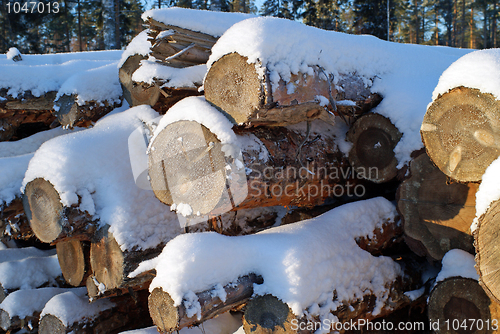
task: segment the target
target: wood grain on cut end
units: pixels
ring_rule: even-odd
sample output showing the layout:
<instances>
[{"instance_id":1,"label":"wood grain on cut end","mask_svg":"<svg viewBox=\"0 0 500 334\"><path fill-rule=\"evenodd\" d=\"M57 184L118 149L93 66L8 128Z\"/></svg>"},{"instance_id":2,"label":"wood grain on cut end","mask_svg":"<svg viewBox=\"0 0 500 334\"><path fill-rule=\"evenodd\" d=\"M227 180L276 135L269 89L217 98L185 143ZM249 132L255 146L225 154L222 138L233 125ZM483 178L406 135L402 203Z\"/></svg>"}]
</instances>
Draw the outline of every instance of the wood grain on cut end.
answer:
<instances>
[{"instance_id":1,"label":"wood grain on cut end","mask_svg":"<svg viewBox=\"0 0 500 334\"><path fill-rule=\"evenodd\" d=\"M115 289L120 287L124 279L124 257L119 245L116 240L110 232L104 232L102 237L97 241L91 243L90 252L90 261L93 274L96 280L104 285L107 290Z\"/></svg>"},{"instance_id":2,"label":"wood grain on cut end","mask_svg":"<svg viewBox=\"0 0 500 334\"><path fill-rule=\"evenodd\" d=\"M164 292L162 288L155 288L151 293L148 299L149 312L154 324L155 324L160 332L169 332L179 327L179 317L177 308L174 306L174 302L168 293Z\"/></svg>"},{"instance_id":3,"label":"wood grain on cut end","mask_svg":"<svg viewBox=\"0 0 500 334\"><path fill-rule=\"evenodd\" d=\"M428 314L430 322L435 324L439 324L439 331L436 325L434 333L454 333L458 334L467 333L494 333L491 329L493 319L498 319L497 304L491 301L475 279L457 277L450 277L436 284L430 294L428 304ZM461 326L457 326L457 323L462 324L467 322L467 329Z\"/></svg>"},{"instance_id":4,"label":"wood grain on cut end","mask_svg":"<svg viewBox=\"0 0 500 334\"><path fill-rule=\"evenodd\" d=\"M88 242L84 242L76 239L71 239L66 241L58 242L56 246L59 262L64 279L65 278L66 282L73 286L79 286L85 283L85 277L89 272L88 261L90 253L90 246Z\"/></svg>"},{"instance_id":5,"label":"wood grain on cut end","mask_svg":"<svg viewBox=\"0 0 500 334\"><path fill-rule=\"evenodd\" d=\"M179 121L169 125L156 137L149 155L149 175L152 188L157 198L164 203L170 205L174 203L189 203L194 213L207 214L217 205L226 187L225 161L224 154L221 150L220 142L214 134L201 124L191 121Z\"/></svg>"},{"instance_id":6,"label":"wood grain on cut end","mask_svg":"<svg viewBox=\"0 0 500 334\"><path fill-rule=\"evenodd\" d=\"M42 242L49 243L53 241L58 237L62 230L62 215L63 207L58 193L50 182L40 178L38 178L29 182L26 186L23 202L24 209L34 233Z\"/></svg>"},{"instance_id":7,"label":"wood grain on cut end","mask_svg":"<svg viewBox=\"0 0 500 334\"><path fill-rule=\"evenodd\" d=\"M0 310L0 328L6 331L11 327L11 320L9 314L5 311L1 309Z\"/></svg>"},{"instance_id":8,"label":"wood grain on cut end","mask_svg":"<svg viewBox=\"0 0 500 334\"><path fill-rule=\"evenodd\" d=\"M39 334L63 334L67 333L67 329L68 329L62 322L62 321L55 316L50 314L48 314L43 316L40 320L39 327Z\"/></svg>"},{"instance_id":9,"label":"wood grain on cut end","mask_svg":"<svg viewBox=\"0 0 500 334\"><path fill-rule=\"evenodd\" d=\"M248 122L248 117L263 106L263 80L260 79L254 64L249 64L246 58L236 53L232 53L224 56L214 63L208 72L204 83L205 96L207 100L220 108L231 116L237 124Z\"/></svg>"},{"instance_id":10,"label":"wood grain on cut end","mask_svg":"<svg viewBox=\"0 0 500 334\"><path fill-rule=\"evenodd\" d=\"M500 229L500 201L497 200L491 204L486 213L479 219L479 223L475 232L474 232L476 252L476 268L480 278L479 282L491 298L500 303L500 250L498 237Z\"/></svg>"},{"instance_id":11,"label":"wood grain on cut end","mask_svg":"<svg viewBox=\"0 0 500 334\"><path fill-rule=\"evenodd\" d=\"M280 334L297 333L296 326L292 326L292 320L296 318L287 305L276 297L269 295L265 295L256 297L249 301L246 307L243 319L243 325L245 333L266 334Z\"/></svg>"},{"instance_id":12,"label":"wood grain on cut end","mask_svg":"<svg viewBox=\"0 0 500 334\"><path fill-rule=\"evenodd\" d=\"M138 54L135 55L129 56L125 62L119 70L119 78L123 91L123 95L125 99L131 107L144 104L154 106L159 98L160 94L160 89L154 85L153 86L139 83L133 82L132 77L133 73L139 68L141 61L147 58Z\"/></svg>"},{"instance_id":13,"label":"wood grain on cut end","mask_svg":"<svg viewBox=\"0 0 500 334\"><path fill-rule=\"evenodd\" d=\"M430 157L437 167L447 175L460 182L479 182L486 169L500 154L500 103L493 95L482 93L478 90L464 87L458 87L441 96L430 105L425 115L421 132L423 142ZM433 125L437 130L429 131Z\"/></svg>"},{"instance_id":14,"label":"wood grain on cut end","mask_svg":"<svg viewBox=\"0 0 500 334\"><path fill-rule=\"evenodd\" d=\"M450 249L459 248L473 253L473 240L471 235L470 226L475 216L475 195L478 188L478 184L471 184L449 183L446 175L433 165L427 154L423 153L411 161L410 168L411 176L400 185L397 192L397 207L403 221L405 235L415 242L407 242L410 248L419 255L427 255L430 260L439 261Z\"/></svg>"},{"instance_id":15,"label":"wood grain on cut end","mask_svg":"<svg viewBox=\"0 0 500 334\"><path fill-rule=\"evenodd\" d=\"M368 114L361 117L356 121L347 134L347 138L353 145L349 153L349 160L359 175L367 179L377 183L385 182L394 178L397 174L397 160L395 156L394 149L402 135L396 127L386 118L378 114Z\"/></svg>"}]
</instances>

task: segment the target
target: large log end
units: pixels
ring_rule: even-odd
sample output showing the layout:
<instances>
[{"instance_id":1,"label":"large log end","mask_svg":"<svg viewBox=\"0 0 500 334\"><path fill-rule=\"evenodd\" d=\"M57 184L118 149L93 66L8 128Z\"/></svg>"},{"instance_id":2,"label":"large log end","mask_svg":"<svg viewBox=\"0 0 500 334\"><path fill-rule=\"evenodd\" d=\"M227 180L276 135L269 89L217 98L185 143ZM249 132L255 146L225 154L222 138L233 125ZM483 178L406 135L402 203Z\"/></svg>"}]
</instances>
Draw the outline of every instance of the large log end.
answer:
<instances>
[{"instance_id":1,"label":"large log end","mask_svg":"<svg viewBox=\"0 0 500 334\"><path fill-rule=\"evenodd\" d=\"M281 334L298 333L294 326L292 325L292 321L295 317L287 305L277 298L271 295L266 295L253 298L247 305L245 311L243 321L243 326L246 333L267 334L271 333L276 334Z\"/></svg>"},{"instance_id":2,"label":"large log end","mask_svg":"<svg viewBox=\"0 0 500 334\"><path fill-rule=\"evenodd\" d=\"M148 299L149 312L154 324L157 326L159 332L165 333L166 332L171 332L177 329L179 325L179 317L177 309L174 305L174 302L168 293L164 292L162 288L155 288L151 293Z\"/></svg>"}]
</instances>

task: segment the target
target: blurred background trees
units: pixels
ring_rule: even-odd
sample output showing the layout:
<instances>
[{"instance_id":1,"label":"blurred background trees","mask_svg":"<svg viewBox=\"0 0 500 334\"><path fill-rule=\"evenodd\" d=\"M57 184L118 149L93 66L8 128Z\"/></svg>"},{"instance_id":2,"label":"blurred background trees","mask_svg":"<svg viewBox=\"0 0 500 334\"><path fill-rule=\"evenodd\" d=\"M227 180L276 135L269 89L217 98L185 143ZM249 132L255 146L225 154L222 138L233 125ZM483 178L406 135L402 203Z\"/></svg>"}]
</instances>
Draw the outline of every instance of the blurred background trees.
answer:
<instances>
[{"instance_id":1,"label":"blurred background trees","mask_svg":"<svg viewBox=\"0 0 500 334\"><path fill-rule=\"evenodd\" d=\"M13 8L14 0L0 0L2 8L0 12L0 52L5 53L9 47L16 46L22 53L44 53L112 49L120 49L127 45L133 37L143 29L140 16L144 10L152 8L165 8L173 6L231 12L253 13L257 15L272 16L295 20L319 28L357 34L370 34L386 40L405 43L443 45L465 48L490 48L499 46L497 17L500 7L497 0L300 0L58 0L58 13L52 12L36 13L14 12ZM45 5L50 3L46 0L41 0ZM55 8L53 0L51 10ZM26 0L16 0L22 3Z\"/></svg>"}]
</instances>

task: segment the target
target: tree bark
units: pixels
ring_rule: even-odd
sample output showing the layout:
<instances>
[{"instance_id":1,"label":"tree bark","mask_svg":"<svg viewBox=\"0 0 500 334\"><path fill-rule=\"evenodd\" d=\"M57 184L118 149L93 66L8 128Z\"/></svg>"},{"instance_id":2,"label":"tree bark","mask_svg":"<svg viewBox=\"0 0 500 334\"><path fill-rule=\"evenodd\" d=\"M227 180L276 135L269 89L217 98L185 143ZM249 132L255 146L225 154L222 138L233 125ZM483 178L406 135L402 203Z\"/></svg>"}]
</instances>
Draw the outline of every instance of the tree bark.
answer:
<instances>
[{"instance_id":1,"label":"tree bark","mask_svg":"<svg viewBox=\"0 0 500 334\"><path fill-rule=\"evenodd\" d=\"M427 256L430 261L440 261L444 255L451 249L458 248L473 253L473 240L471 234L470 226L475 216L475 195L479 185L471 183L467 184L449 183L447 176L434 166L427 155L423 153L410 162L410 177L401 184L397 192L397 207L403 221L405 237L410 248L417 254L421 256Z\"/></svg>"},{"instance_id":2,"label":"tree bark","mask_svg":"<svg viewBox=\"0 0 500 334\"><path fill-rule=\"evenodd\" d=\"M347 116L353 116L371 109L381 101L381 97L376 94L372 94L359 77L350 75L342 76L336 87L320 67L314 67L314 75L292 74L289 84L280 80L278 87L272 91L268 73L263 77L258 74L254 64L248 64L247 58L235 53L224 56L214 63L207 74L204 85L206 99L227 113L237 125L254 125L281 126L319 118L331 120L331 112ZM319 94L330 101L329 110L321 106L317 98ZM334 101L335 106L330 105ZM293 89L289 86L293 84Z\"/></svg>"},{"instance_id":3,"label":"tree bark","mask_svg":"<svg viewBox=\"0 0 500 334\"><path fill-rule=\"evenodd\" d=\"M488 333L497 332L500 307L496 302L490 300L477 281L472 279L459 277L450 277L436 284L430 294L428 304L428 314L430 323L435 333ZM459 330L451 330L455 328Z\"/></svg>"},{"instance_id":4,"label":"tree bark","mask_svg":"<svg viewBox=\"0 0 500 334\"><path fill-rule=\"evenodd\" d=\"M0 230L3 230L2 234L12 239L19 240L31 241L35 242L36 238L29 224L29 222L24 212L23 206L21 198L16 198L8 205L1 208L0 213L0 225L5 225Z\"/></svg>"},{"instance_id":5,"label":"tree bark","mask_svg":"<svg viewBox=\"0 0 500 334\"><path fill-rule=\"evenodd\" d=\"M434 164L449 177L459 182L479 182L486 169L500 154L500 126L498 121L500 117L500 102L491 94L483 93L478 90L464 87L458 87L439 97L430 105L424 117L421 132L423 142L430 157Z\"/></svg>"},{"instance_id":6,"label":"tree bark","mask_svg":"<svg viewBox=\"0 0 500 334\"><path fill-rule=\"evenodd\" d=\"M200 316L189 314L184 305L175 306L171 296L161 288L155 288L149 296L149 311L154 323L160 332L165 333L170 333L185 327L195 326L217 315L238 307L246 302L252 296L254 284L262 284L263 282L261 277L254 274L240 277L236 282L233 282L223 287L226 297L224 301L218 296L214 296L213 290L204 291L196 294L201 307Z\"/></svg>"},{"instance_id":7,"label":"tree bark","mask_svg":"<svg viewBox=\"0 0 500 334\"><path fill-rule=\"evenodd\" d=\"M56 246L59 264L64 278L68 284L76 287L81 286L86 284L87 277L91 274L90 263L90 243L71 238L70 240L58 242Z\"/></svg>"},{"instance_id":8,"label":"tree bark","mask_svg":"<svg viewBox=\"0 0 500 334\"><path fill-rule=\"evenodd\" d=\"M476 251L476 268L479 275L479 282L489 296L498 303L500 303L500 265L498 252L497 241L500 219L500 200L491 203L486 213L479 218L478 226L474 232L474 244Z\"/></svg>"},{"instance_id":9,"label":"tree bark","mask_svg":"<svg viewBox=\"0 0 500 334\"><path fill-rule=\"evenodd\" d=\"M255 144L242 148L243 161L225 157L218 138L201 124L191 121L180 121L169 125L156 137L149 155L149 173L151 184L157 198L168 205L184 203L190 206L194 216L198 212L202 215L216 216L231 210L269 206L306 206L310 207L321 204L328 197L341 197L355 190L356 180L351 179L351 168L342 153L338 150L334 136L322 122L313 122L305 134L300 130L277 127L273 128L236 129L240 141L247 142L251 141Z\"/></svg>"},{"instance_id":10,"label":"tree bark","mask_svg":"<svg viewBox=\"0 0 500 334\"><path fill-rule=\"evenodd\" d=\"M389 181L397 176L398 170L396 167L398 162L395 156L394 149L402 136L398 129L392 124L390 120L381 115L372 113L359 117L348 132L347 138L353 145L349 153L349 161L359 175L371 181L378 183Z\"/></svg>"}]
</instances>

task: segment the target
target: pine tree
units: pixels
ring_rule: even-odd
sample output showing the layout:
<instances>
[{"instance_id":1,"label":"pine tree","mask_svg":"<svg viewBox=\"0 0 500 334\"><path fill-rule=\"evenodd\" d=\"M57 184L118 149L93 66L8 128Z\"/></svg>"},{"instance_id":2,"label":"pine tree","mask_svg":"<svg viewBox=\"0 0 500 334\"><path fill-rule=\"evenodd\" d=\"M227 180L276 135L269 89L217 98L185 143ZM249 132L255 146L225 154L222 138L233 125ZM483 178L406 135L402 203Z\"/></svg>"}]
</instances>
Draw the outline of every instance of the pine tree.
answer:
<instances>
[{"instance_id":1,"label":"pine tree","mask_svg":"<svg viewBox=\"0 0 500 334\"><path fill-rule=\"evenodd\" d=\"M288 0L266 0L261 7L260 14L264 16L271 16L290 19L293 19L293 16L290 10L290 5Z\"/></svg>"},{"instance_id":2,"label":"pine tree","mask_svg":"<svg viewBox=\"0 0 500 334\"><path fill-rule=\"evenodd\" d=\"M382 39L387 39L387 0L376 0L372 1L368 0L354 0L353 2L355 22L354 23L354 31L359 34L370 34L378 37ZM394 17L395 7L395 2L389 2L390 7L389 14L390 17ZM391 20L391 29L394 29L395 22Z\"/></svg>"}]
</instances>

